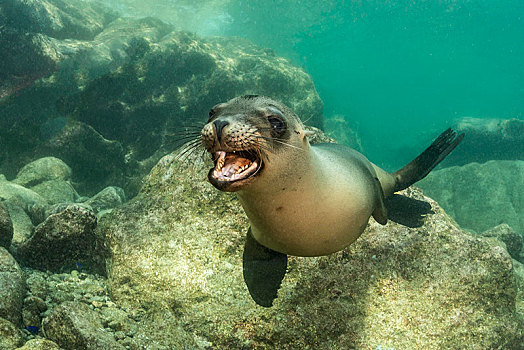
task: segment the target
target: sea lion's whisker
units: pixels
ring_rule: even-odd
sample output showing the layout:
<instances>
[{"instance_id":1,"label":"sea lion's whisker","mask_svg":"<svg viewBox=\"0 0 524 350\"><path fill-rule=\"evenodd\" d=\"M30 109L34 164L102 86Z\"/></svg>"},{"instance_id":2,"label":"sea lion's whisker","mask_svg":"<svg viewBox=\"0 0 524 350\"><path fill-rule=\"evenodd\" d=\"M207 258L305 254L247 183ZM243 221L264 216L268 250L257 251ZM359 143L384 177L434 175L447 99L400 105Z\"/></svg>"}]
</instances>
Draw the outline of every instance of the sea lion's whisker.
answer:
<instances>
[{"instance_id":1,"label":"sea lion's whisker","mask_svg":"<svg viewBox=\"0 0 524 350\"><path fill-rule=\"evenodd\" d=\"M290 147L293 148L303 151L303 149L288 143L281 140L282 139L275 138L271 138L260 135L256 135L255 137L263 139L267 141L273 141Z\"/></svg>"}]
</instances>

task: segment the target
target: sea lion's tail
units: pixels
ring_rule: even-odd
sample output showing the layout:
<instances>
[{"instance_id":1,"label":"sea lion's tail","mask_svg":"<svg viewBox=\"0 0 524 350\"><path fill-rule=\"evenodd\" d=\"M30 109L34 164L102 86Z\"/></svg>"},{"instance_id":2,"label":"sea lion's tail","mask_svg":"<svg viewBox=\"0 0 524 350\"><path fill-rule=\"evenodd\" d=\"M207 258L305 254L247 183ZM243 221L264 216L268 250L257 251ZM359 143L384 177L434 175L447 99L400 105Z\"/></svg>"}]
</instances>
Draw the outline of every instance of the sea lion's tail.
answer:
<instances>
[{"instance_id":1,"label":"sea lion's tail","mask_svg":"<svg viewBox=\"0 0 524 350\"><path fill-rule=\"evenodd\" d=\"M395 180L394 192L402 190L408 187L414 183L422 179L437 165L462 141L464 134L458 134L450 128L445 131L424 151L411 162L399 170L391 174L394 176Z\"/></svg>"}]
</instances>

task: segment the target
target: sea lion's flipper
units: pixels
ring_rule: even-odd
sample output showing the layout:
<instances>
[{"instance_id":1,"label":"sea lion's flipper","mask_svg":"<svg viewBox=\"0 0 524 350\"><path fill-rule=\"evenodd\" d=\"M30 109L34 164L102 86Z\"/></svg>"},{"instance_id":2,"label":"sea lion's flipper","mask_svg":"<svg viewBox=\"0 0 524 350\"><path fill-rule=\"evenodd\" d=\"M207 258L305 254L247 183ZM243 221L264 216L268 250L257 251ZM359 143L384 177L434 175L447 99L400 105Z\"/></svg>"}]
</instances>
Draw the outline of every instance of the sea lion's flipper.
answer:
<instances>
[{"instance_id":1,"label":"sea lion's flipper","mask_svg":"<svg viewBox=\"0 0 524 350\"><path fill-rule=\"evenodd\" d=\"M266 307L272 306L274 300L277 296L277 292L285 275L287 267L287 255L272 250L258 243L252 236L250 227L247 234L243 255L243 275L250 294L255 302L259 305Z\"/></svg>"},{"instance_id":2,"label":"sea lion's flipper","mask_svg":"<svg viewBox=\"0 0 524 350\"><path fill-rule=\"evenodd\" d=\"M423 178L437 165L462 141L464 134L457 135L457 133L450 128L445 131L423 152L406 166L392 174L395 178L394 192L402 190Z\"/></svg>"},{"instance_id":3,"label":"sea lion's flipper","mask_svg":"<svg viewBox=\"0 0 524 350\"><path fill-rule=\"evenodd\" d=\"M372 214L373 218L379 223L383 225L387 224L388 216L387 209L385 205L385 198L383 190L380 182L378 178L375 177L375 182L377 194L377 198L375 208Z\"/></svg>"}]
</instances>

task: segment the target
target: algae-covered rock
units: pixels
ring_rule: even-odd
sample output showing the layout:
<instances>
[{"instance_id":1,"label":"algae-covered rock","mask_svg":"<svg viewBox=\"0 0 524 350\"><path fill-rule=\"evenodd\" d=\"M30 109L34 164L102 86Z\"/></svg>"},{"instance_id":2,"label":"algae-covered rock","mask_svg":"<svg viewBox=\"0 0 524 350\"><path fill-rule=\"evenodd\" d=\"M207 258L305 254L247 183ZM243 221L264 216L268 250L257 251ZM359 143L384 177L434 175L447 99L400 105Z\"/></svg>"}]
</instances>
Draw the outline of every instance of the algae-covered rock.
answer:
<instances>
[{"instance_id":1,"label":"algae-covered rock","mask_svg":"<svg viewBox=\"0 0 524 350\"><path fill-rule=\"evenodd\" d=\"M103 350L122 349L126 348L115 341L113 336L104 329L96 312L90 309L86 304L78 302L64 302L51 313L48 317L44 319L43 326L46 336L55 342L61 347L67 349Z\"/></svg>"},{"instance_id":2,"label":"algae-covered rock","mask_svg":"<svg viewBox=\"0 0 524 350\"><path fill-rule=\"evenodd\" d=\"M47 306L41 298L32 295L25 298L23 304L23 309L22 313L24 326L27 327L41 327L41 314L47 310Z\"/></svg>"},{"instance_id":3,"label":"algae-covered rock","mask_svg":"<svg viewBox=\"0 0 524 350\"><path fill-rule=\"evenodd\" d=\"M482 164L473 163L462 166L455 166L431 172L427 177L418 183L425 193L439 202L439 203L461 226L480 232L487 230L502 223L506 223L519 233L524 235L524 173L524 161L520 160L508 161L497 161L493 160Z\"/></svg>"},{"instance_id":4,"label":"algae-covered rock","mask_svg":"<svg viewBox=\"0 0 524 350\"><path fill-rule=\"evenodd\" d=\"M9 321L18 326L22 326L22 305L26 289L24 274L15 260L4 247L0 247L0 317Z\"/></svg>"},{"instance_id":5,"label":"algae-covered rock","mask_svg":"<svg viewBox=\"0 0 524 350\"><path fill-rule=\"evenodd\" d=\"M114 300L130 310L142 310L147 317L138 321L139 327L160 345L170 349L177 346L170 335L182 326L191 336L184 340L217 348L288 348L343 349L348 348L393 349L459 349L518 348L524 341L524 322L515 309L517 290L510 256L499 244L464 231L432 200L413 188L401 192L406 196L429 203L432 209L419 228L409 228L390 221L385 227L371 221L363 235L351 246L330 256L314 258L290 258L288 269L274 307L262 309L251 300L242 278L242 249L248 223L235 196L217 191L206 182L207 169L198 165L186 166L166 156L151 172L138 196L101 220L99 229L108 236L112 257L109 266L109 279Z\"/></svg>"},{"instance_id":6,"label":"algae-covered rock","mask_svg":"<svg viewBox=\"0 0 524 350\"><path fill-rule=\"evenodd\" d=\"M487 237L494 237L498 239L504 243L507 250L511 257L516 260L520 260L520 254L522 250L523 244L523 237L509 226L506 224L502 224L495 227L485 231L481 233L482 236Z\"/></svg>"},{"instance_id":7,"label":"algae-covered rock","mask_svg":"<svg viewBox=\"0 0 524 350\"><path fill-rule=\"evenodd\" d=\"M451 165L463 165L474 162L482 163L492 160L524 160L524 120L514 118L510 119L478 118L464 117L455 123L454 127L458 132L462 132L467 135L461 143L460 147L453 151L446 159L446 164Z\"/></svg>"},{"instance_id":8,"label":"algae-covered rock","mask_svg":"<svg viewBox=\"0 0 524 350\"><path fill-rule=\"evenodd\" d=\"M35 186L31 187L31 189L45 198L50 205L61 203L71 203L75 201L75 199L79 197L78 194L69 181L59 180L48 180L50 181L45 181Z\"/></svg>"},{"instance_id":9,"label":"algae-covered rock","mask_svg":"<svg viewBox=\"0 0 524 350\"><path fill-rule=\"evenodd\" d=\"M5 203L7 207L12 221L13 227L13 234L12 245L17 246L29 238L33 232L34 226L30 218L24 210L24 209L16 205L6 201Z\"/></svg>"},{"instance_id":10,"label":"algae-covered rock","mask_svg":"<svg viewBox=\"0 0 524 350\"><path fill-rule=\"evenodd\" d=\"M0 200L0 247L9 248L11 241L13 237L13 224L7 207L5 203Z\"/></svg>"},{"instance_id":11,"label":"algae-covered rock","mask_svg":"<svg viewBox=\"0 0 524 350\"><path fill-rule=\"evenodd\" d=\"M4 199L6 201L23 209L31 219L34 224L38 224L44 219L45 211L49 204L45 199L36 192L14 183L6 181L0 181L0 199Z\"/></svg>"},{"instance_id":12,"label":"algae-covered rock","mask_svg":"<svg viewBox=\"0 0 524 350\"><path fill-rule=\"evenodd\" d=\"M23 339L18 329L15 325L4 318L0 317L0 349L10 350L18 347L23 343Z\"/></svg>"},{"instance_id":13,"label":"algae-covered rock","mask_svg":"<svg viewBox=\"0 0 524 350\"><path fill-rule=\"evenodd\" d=\"M39 184L45 181L54 180L67 180L71 179L72 171L70 167L60 159L53 157L44 157L29 163L22 168L18 173L16 178L13 182L28 188Z\"/></svg>"},{"instance_id":14,"label":"algae-covered rock","mask_svg":"<svg viewBox=\"0 0 524 350\"><path fill-rule=\"evenodd\" d=\"M50 215L44 222L36 227L33 235L18 247L17 256L23 263L38 269L47 269L56 271L75 268L77 264L82 264L94 271L104 271L100 265L104 255L103 244L94 231L97 221L95 214L91 211L73 204L57 214Z\"/></svg>"},{"instance_id":15,"label":"algae-covered rock","mask_svg":"<svg viewBox=\"0 0 524 350\"><path fill-rule=\"evenodd\" d=\"M115 186L111 186L104 189L98 193L90 199L85 202L85 204L91 206L96 213L105 210L117 207L121 205L125 202L125 195L124 190Z\"/></svg>"},{"instance_id":16,"label":"algae-covered rock","mask_svg":"<svg viewBox=\"0 0 524 350\"><path fill-rule=\"evenodd\" d=\"M16 349L17 350L61 350L61 349L55 342L45 339L32 339L28 341L23 345L23 346Z\"/></svg>"}]
</instances>

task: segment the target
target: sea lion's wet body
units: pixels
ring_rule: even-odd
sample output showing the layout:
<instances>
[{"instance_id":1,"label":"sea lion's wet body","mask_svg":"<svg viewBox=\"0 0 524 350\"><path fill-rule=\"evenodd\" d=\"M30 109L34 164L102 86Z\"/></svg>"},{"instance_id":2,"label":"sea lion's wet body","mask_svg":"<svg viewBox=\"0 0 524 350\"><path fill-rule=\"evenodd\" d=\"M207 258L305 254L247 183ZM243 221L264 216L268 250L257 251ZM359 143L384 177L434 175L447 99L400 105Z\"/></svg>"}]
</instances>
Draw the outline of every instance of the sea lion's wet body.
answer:
<instances>
[{"instance_id":1,"label":"sea lion's wet body","mask_svg":"<svg viewBox=\"0 0 524 350\"><path fill-rule=\"evenodd\" d=\"M388 222L384 199L398 190L405 188L423 177L455 147L462 138L449 130L444 133L424 152L407 166L395 173L388 173L374 165L361 154L347 147L335 144L309 145L307 134L300 120L290 109L278 102L265 97L255 96L242 96L216 106L210 111L210 119L201 132L203 145L213 156L215 167L207 174L210 181L218 190L236 192L250 222L244 255L244 276L250 292L257 303L264 306L271 305L285 272L287 255L304 256L326 255L340 250L355 241L364 230L371 215L382 224Z\"/></svg>"}]
</instances>

